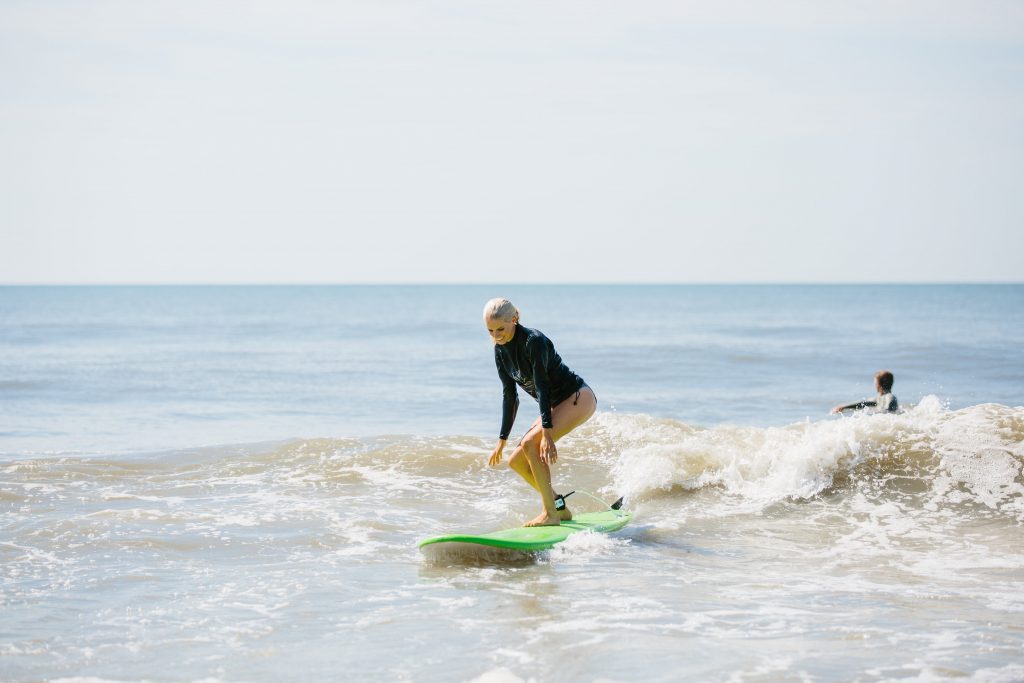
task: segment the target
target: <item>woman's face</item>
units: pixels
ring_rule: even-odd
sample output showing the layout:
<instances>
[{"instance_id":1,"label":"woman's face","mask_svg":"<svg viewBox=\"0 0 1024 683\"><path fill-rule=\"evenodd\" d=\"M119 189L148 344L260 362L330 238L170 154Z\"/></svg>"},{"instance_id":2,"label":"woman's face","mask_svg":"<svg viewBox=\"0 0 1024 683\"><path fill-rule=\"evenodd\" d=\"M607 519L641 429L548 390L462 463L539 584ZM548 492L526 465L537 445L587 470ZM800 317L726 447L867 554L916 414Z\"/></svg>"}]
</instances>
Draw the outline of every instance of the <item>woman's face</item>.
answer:
<instances>
[{"instance_id":1,"label":"woman's face","mask_svg":"<svg viewBox=\"0 0 1024 683\"><path fill-rule=\"evenodd\" d=\"M490 318L485 321L488 331L492 340L495 344L502 345L506 344L513 338L518 318L514 317L509 320L503 320L499 318Z\"/></svg>"}]
</instances>

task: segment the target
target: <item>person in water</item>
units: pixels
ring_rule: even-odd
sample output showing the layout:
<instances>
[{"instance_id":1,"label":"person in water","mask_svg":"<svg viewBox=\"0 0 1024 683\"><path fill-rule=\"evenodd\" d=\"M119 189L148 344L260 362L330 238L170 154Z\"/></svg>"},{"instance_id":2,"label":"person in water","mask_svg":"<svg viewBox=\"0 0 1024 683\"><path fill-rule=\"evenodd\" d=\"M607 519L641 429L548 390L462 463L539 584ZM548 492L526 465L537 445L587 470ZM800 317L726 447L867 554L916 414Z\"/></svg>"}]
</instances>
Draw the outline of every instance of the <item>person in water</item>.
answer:
<instances>
[{"instance_id":1,"label":"person in water","mask_svg":"<svg viewBox=\"0 0 1024 683\"><path fill-rule=\"evenodd\" d=\"M894 377L890 371L883 370L875 373L875 385L878 396L876 400L868 400L846 405L838 405L831 410L833 414L842 412L846 410L857 410L874 406L876 412L897 412L899 408L897 398L892 392Z\"/></svg>"},{"instance_id":2,"label":"person in water","mask_svg":"<svg viewBox=\"0 0 1024 683\"><path fill-rule=\"evenodd\" d=\"M494 345L495 364L503 387L502 420L498 441L488 461L491 467L497 466L502 460L503 452L519 406L517 384L539 402L540 415L514 449L509 460L509 466L540 494L544 510L524 526L554 526L573 518L562 497L554 493L551 482L551 467L557 460L556 441L587 421L595 413L597 401L592 389L563 363L550 340L540 331L524 327L519 322L519 311L509 300L497 298L486 303L483 313L484 321Z\"/></svg>"}]
</instances>

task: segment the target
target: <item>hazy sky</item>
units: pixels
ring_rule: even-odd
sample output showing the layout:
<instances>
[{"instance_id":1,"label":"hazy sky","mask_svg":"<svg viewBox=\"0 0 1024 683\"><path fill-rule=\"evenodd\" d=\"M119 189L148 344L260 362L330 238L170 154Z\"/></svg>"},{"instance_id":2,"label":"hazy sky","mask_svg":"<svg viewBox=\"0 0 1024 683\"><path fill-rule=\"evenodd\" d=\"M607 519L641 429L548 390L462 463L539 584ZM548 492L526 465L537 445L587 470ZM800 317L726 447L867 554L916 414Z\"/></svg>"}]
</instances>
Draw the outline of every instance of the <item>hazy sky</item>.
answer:
<instances>
[{"instance_id":1,"label":"hazy sky","mask_svg":"<svg viewBox=\"0 0 1024 683\"><path fill-rule=\"evenodd\" d=\"M501 1L89 1L1 0L0 5L0 282L669 282L1022 281L1024 274L1024 2L889 0L853 2Z\"/></svg>"}]
</instances>

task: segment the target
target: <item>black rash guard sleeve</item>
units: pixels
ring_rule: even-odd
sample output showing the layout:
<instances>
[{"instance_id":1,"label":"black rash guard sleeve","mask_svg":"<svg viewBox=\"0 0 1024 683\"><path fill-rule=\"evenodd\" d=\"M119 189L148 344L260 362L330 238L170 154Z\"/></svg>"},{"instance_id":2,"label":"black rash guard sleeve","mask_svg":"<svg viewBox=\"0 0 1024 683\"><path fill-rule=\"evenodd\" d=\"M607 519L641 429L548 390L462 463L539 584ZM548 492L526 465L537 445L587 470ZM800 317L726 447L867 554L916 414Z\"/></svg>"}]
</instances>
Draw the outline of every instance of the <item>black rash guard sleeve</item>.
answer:
<instances>
[{"instance_id":1,"label":"black rash guard sleeve","mask_svg":"<svg viewBox=\"0 0 1024 683\"><path fill-rule=\"evenodd\" d=\"M869 407L875 407L877 404L877 402L873 400L866 400L855 403L846 405L840 408L840 411L844 411L854 409L858 410L863 409Z\"/></svg>"},{"instance_id":2,"label":"black rash guard sleeve","mask_svg":"<svg viewBox=\"0 0 1024 683\"><path fill-rule=\"evenodd\" d=\"M553 428L551 409L551 385L547 369L553 349L553 345L547 338L538 336L530 339L526 346L526 353L532 365L534 385L539 406L542 424L543 428Z\"/></svg>"},{"instance_id":3,"label":"black rash guard sleeve","mask_svg":"<svg viewBox=\"0 0 1024 683\"><path fill-rule=\"evenodd\" d=\"M506 371L501 362L496 348L495 357L498 372L503 388L502 421L499 436L500 440L507 440L510 432L515 420L519 404L519 400L517 386L514 380Z\"/></svg>"}]
</instances>

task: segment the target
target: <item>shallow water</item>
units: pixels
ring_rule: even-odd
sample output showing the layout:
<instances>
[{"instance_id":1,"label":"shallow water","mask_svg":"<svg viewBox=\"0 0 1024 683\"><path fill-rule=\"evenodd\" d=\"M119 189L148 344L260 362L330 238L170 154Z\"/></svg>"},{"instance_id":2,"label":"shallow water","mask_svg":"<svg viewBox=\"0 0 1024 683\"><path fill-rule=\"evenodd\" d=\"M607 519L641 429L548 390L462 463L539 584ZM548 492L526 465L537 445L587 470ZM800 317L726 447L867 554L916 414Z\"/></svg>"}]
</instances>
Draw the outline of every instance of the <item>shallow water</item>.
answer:
<instances>
[{"instance_id":1,"label":"shallow water","mask_svg":"<svg viewBox=\"0 0 1024 683\"><path fill-rule=\"evenodd\" d=\"M462 327L455 314L486 299L485 290L457 287L415 293L402 288L362 289L347 300L343 289L2 289L0 446L0 676L3 680L216 681L440 680L533 681L1022 680L1024 633L1024 408L1020 407L1021 288L895 288L874 302L853 288L608 288L524 289L520 296L544 313L561 301L580 301L559 335L546 328L568 363L596 387L602 406L593 420L560 443L556 483L607 500L624 494L636 520L616 535L579 534L550 552L519 557L484 552L426 557L415 548L419 538L456 530L483 531L521 523L538 504L506 468L487 468L500 395L489 347L474 318ZM882 363L883 340L873 337L849 354L832 355L834 332L880 304L882 319L914 310L899 336L916 351ZM897 373L896 393L908 409L899 415L826 416L831 404L869 394L871 372L884 365ZM675 381L703 373L715 375L714 389ZM575 510L596 509L597 503L580 493L569 499ZM950 366L938 364L956 343L968 349ZM800 390L789 390L801 361L810 362ZM593 318L597 299L613 302L607 318ZM839 295L866 308L827 304ZM927 311L934 298L962 303ZM815 318L812 325L787 327L790 318ZM751 396L765 396L761 411L750 409Z\"/></svg>"}]
</instances>

